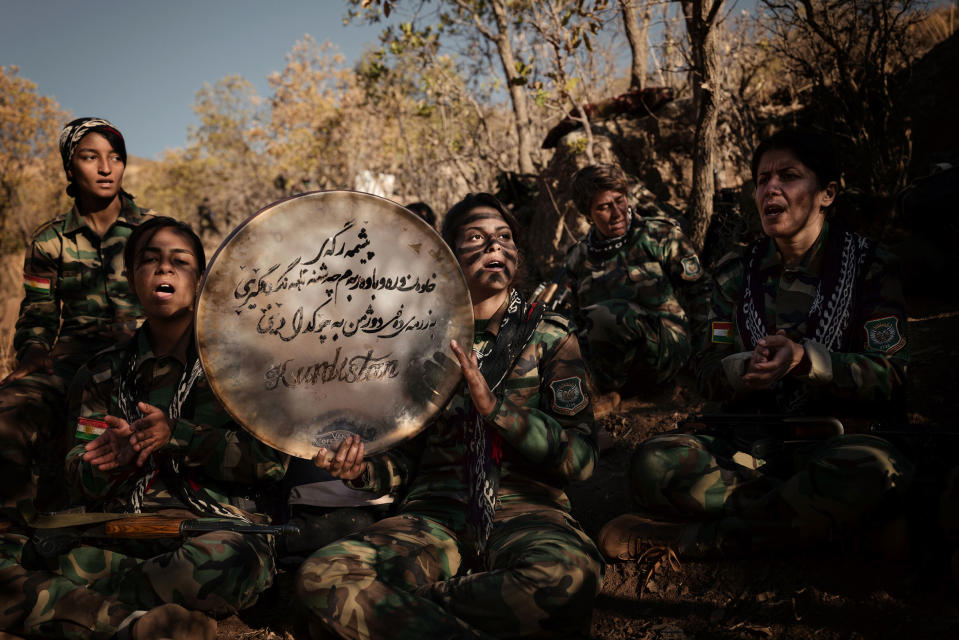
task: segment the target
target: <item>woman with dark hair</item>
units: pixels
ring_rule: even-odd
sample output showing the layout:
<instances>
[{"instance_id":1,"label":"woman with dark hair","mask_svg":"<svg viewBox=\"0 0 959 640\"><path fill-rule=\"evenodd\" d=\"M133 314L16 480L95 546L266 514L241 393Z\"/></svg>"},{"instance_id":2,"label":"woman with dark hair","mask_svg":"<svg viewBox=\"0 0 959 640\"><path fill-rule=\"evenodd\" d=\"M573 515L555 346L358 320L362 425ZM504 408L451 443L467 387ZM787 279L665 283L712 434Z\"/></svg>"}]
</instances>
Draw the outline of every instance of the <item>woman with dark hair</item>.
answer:
<instances>
[{"instance_id":1,"label":"woman with dark hair","mask_svg":"<svg viewBox=\"0 0 959 640\"><path fill-rule=\"evenodd\" d=\"M273 539L268 535L230 531L229 526L261 522L246 497L255 486L281 479L289 458L258 441L234 423L212 393L199 362L193 338L193 315L199 280L206 264L202 243L188 225L168 217L154 217L134 229L126 246L124 265L131 292L141 304L147 320L131 339L99 353L80 369L71 388L69 410L75 445L66 458L67 474L78 503L95 512L154 513L177 520L202 518L215 529L185 538L128 540L99 536L102 547L80 542L51 556L35 552L39 546L20 529L0 534L0 587L5 605L0 614L0 626L32 636L83 638L214 638L216 622L194 611L226 616L253 604L272 581L274 572Z\"/></svg>"},{"instance_id":2,"label":"woman with dark hair","mask_svg":"<svg viewBox=\"0 0 959 640\"><path fill-rule=\"evenodd\" d=\"M62 431L67 387L79 367L96 352L129 337L139 324L141 312L123 276L123 250L132 229L150 216L121 186L127 158L123 135L109 122L99 118L79 118L67 124L60 135L59 148L68 183L67 193L75 199L73 208L41 225L34 233L24 260L24 296L16 326L14 342L18 365L0 384L0 505L6 517L17 518L16 511L32 512L35 497L40 509L57 506L63 456L70 436ZM40 463L40 496L32 478L34 464Z\"/></svg>"},{"instance_id":3,"label":"woman with dark hair","mask_svg":"<svg viewBox=\"0 0 959 640\"><path fill-rule=\"evenodd\" d=\"M709 282L695 250L678 225L655 199L631 202L629 179L618 166L609 164L587 165L574 175L570 189L578 211L591 222L587 236L568 251L564 264L565 281L571 295L572 314L583 349L599 390L613 393L603 399L615 405L618 392L633 395L644 392L650 384L666 383L685 367L693 350L693 337L705 321Z\"/></svg>"},{"instance_id":4,"label":"woman with dark hair","mask_svg":"<svg viewBox=\"0 0 959 640\"><path fill-rule=\"evenodd\" d=\"M320 448L315 463L356 488L397 495L400 513L317 551L302 566L297 583L298 597L307 608L315 637L330 633L342 638L511 637L588 632L593 599L600 588L604 565L594 545L570 515L564 484L590 476L598 458L585 370L576 340L563 318L527 304L512 286L519 263L515 219L490 194L470 194L446 213L442 234L456 255L469 287L476 324L472 352L450 343L466 381L434 422L410 442L365 460L359 436L343 442L334 455Z\"/></svg>"},{"instance_id":5,"label":"woman with dark hair","mask_svg":"<svg viewBox=\"0 0 959 640\"><path fill-rule=\"evenodd\" d=\"M609 557L633 556L644 548L643 542L666 533L679 537L682 549L751 546L772 548L806 546L862 533L873 539L910 482L913 467L887 440L865 433L877 422L894 421L903 414L902 395L908 358L904 301L896 261L883 247L826 219L838 192L840 173L836 151L827 138L813 131L785 130L762 142L755 151L751 167L757 187L755 198L765 237L739 253L727 255L717 266L705 347L696 358L701 391L733 414L720 426L653 437L639 446L631 464L631 489L636 503L647 513L705 520L694 525L663 525L630 513L607 524L600 535L600 546ZM791 421L771 427L785 414ZM806 435L790 436L790 428Z\"/></svg>"}]
</instances>

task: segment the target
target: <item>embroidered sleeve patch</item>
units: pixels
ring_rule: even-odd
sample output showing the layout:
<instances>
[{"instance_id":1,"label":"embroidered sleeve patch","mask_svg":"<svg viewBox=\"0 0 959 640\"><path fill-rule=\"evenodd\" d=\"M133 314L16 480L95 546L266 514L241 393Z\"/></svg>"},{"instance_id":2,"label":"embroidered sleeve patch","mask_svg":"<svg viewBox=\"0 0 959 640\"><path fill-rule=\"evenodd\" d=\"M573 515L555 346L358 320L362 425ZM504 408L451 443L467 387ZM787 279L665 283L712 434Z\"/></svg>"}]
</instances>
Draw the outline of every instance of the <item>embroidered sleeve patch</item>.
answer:
<instances>
[{"instance_id":1,"label":"embroidered sleeve patch","mask_svg":"<svg viewBox=\"0 0 959 640\"><path fill-rule=\"evenodd\" d=\"M108 424L104 421L81 417L78 420L75 436L82 440L93 440L103 433L108 428Z\"/></svg>"},{"instance_id":2,"label":"embroidered sleeve patch","mask_svg":"<svg viewBox=\"0 0 959 640\"><path fill-rule=\"evenodd\" d=\"M574 415L583 409L587 405L588 401L583 386L583 382L581 378L577 377L573 377L551 382L550 387L553 397L552 405L555 412L565 415Z\"/></svg>"},{"instance_id":3,"label":"embroidered sleeve patch","mask_svg":"<svg viewBox=\"0 0 959 640\"><path fill-rule=\"evenodd\" d=\"M699 259L695 254L682 259L683 272L682 277L686 280L698 280L702 274L702 268Z\"/></svg>"},{"instance_id":4,"label":"embroidered sleeve patch","mask_svg":"<svg viewBox=\"0 0 959 640\"><path fill-rule=\"evenodd\" d=\"M732 329L732 322L726 321L713 321L711 327L711 342L721 344L733 344Z\"/></svg>"},{"instance_id":5,"label":"embroidered sleeve patch","mask_svg":"<svg viewBox=\"0 0 959 640\"><path fill-rule=\"evenodd\" d=\"M23 276L25 289L29 291L44 293L49 292L51 287L51 283L50 279L34 276L24 273Z\"/></svg>"},{"instance_id":6,"label":"embroidered sleeve patch","mask_svg":"<svg viewBox=\"0 0 959 640\"><path fill-rule=\"evenodd\" d=\"M894 316L888 316L867 321L864 326L866 334L866 346L868 350L875 351L891 355L903 348L906 342L899 329L899 319Z\"/></svg>"}]
</instances>

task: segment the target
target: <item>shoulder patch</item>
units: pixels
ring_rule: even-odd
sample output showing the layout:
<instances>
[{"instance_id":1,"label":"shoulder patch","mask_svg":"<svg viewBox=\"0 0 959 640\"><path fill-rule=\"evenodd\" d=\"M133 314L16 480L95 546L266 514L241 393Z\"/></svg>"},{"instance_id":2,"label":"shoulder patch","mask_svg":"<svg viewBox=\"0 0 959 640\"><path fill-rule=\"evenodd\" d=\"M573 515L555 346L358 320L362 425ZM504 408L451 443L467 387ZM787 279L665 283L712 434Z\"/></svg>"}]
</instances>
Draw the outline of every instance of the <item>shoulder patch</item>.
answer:
<instances>
[{"instance_id":1,"label":"shoulder patch","mask_svg":"<svg viewBox=\"0 0 959 640\"><path fill-rule=\"evenodd\" d=\"M732 322L726 321L714 321L711 325L711 342L721 344L733 344L732 330L733 326Z\"/></svg>"},{"instance_id":2,"label":"shoulder patch","mask_svg":"<svg viewBox=\"0 0 959 640\"><path fill-rule=\"evenodd\" d=\"M697 255L693 254L682 259L681 262L683 269L682 277L684 280L693 281L698 280L702 274L702 267Z\"/></svg>"},{"instance_id":3,"label":"shoulder patch","mask_svg":"<svg viewBox=\"0 0 959 640\"><path fill-rule=\"evenodd\" d=\"M88 418L79 417L75 434L76 438L83 440L93 440L106 431L108 425L105 421Z\"/></svg>"},{"instance_id":4,"label":"shoulder patch","mask_svg":"<svg viewBox=\"0 0 959 640\"><path fill-rule=\"evenodd\" d=\"M888 316L865 321L864 328L866 335L866 349L892 355L900 350L905 346L906 342L899 329L899 318L895 316Z\"/></svg>"},{"instance_id":5,"label":"shoulder patch","mask_svg":"<svg viewBox=\"0 0 959 640\"><path fill-rule=\"evenodd\" d=\"M554 381L550 383L550 388L552 392L552 407L554 411L561 414L570 416L574 415L583 409L588 403L588 399L585 392L582 378L578 377L572 377Z\"/></svg>"},{"instance_id":6,"label":"shoulder patch","mask_svg":"<svg viewBox=\"0 0 959 640\"><path fill-rule=\"evenodd\" d=\"M24 272L23 276L24 282L24 286L26 290L38 293L49 293L51 288L51 279L32 275Z\"/></svg>"}]
</instances>

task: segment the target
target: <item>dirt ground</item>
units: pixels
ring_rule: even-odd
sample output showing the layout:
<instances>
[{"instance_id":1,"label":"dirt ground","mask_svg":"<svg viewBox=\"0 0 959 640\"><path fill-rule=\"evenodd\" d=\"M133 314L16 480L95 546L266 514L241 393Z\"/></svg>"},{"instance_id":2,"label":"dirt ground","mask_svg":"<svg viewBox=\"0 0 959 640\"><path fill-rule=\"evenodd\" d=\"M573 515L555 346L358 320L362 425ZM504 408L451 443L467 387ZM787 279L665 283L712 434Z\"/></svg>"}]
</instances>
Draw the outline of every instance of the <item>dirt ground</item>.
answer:
<instances>
[{"instance_id":1,"label":"dirt ground","mask_svg":"<svg viewBox=\"0 0 959 640\"><path fill-rule=\"evenodd\" d=\"M948 570L948 556L919 538L910 554L894 560L843 548L785 556L764 556L680 562L677 567L662 557L608 565L602 591L596 601L591 632L593 640L764 639L959 638L959 591ZM678 420L704 409L703 401L686 387L654 398L630 399L602 421L608 437L598 470L592 478L569 489L576 517L593 537L606 521L630 509L625 477L632 448L645 437L673 428ZM950 338L959 334L959 301L910 301L909 337L911 345L910 393L911 421L924 425L953 426L959 399L952 365L959 355L959 342ZM280 573L276 585L254 608L220 622L218 639L239 638L246 640L283 640L307 638L293 607L292 578L294 565ZM941 445L957 448L958 440Z\"/></svg>"}]
</instances>

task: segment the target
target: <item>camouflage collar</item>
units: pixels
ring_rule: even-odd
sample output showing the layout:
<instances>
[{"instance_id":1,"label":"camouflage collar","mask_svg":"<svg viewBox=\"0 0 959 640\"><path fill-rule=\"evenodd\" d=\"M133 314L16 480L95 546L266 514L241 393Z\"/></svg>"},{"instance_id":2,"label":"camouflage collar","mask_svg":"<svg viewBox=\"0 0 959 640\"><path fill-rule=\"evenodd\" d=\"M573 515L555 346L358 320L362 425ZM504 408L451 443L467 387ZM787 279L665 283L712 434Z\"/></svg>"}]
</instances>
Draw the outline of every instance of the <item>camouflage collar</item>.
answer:
<instances>
[{"instance_id":1,"label":"camouflage collar","mask_svg":"<svg viewBox=\"0 0 959 640\"><path fill-rule=\"evenodd\" d=\"M120 194L121 204L121 208L114 225L121 223L131 227L139 224L142 220L142 215L144 210L137 206L132 199ZM64 225L64 234L70 234L74 233L83 228L89 228L85 220L79 212L75 204L66 215ZM112 231L113 225L110 226Z\"/></svg>"},{"instance_id":2,"label":"camouflage collar","mask_svg":"<svg viewBox=\"0 0 959 640\"><path fill-rule=\"evenodd\" d=\"M147 320L136 335L137 342L138 364L138 368L148 361L161 357L156 355L153 350L149 340L149 323ZM193 338L193 325L191 325L174 347L172 351L164 357L172 357L184 367L188 364L189 351Z\"/></svg>"}]
</instances>

